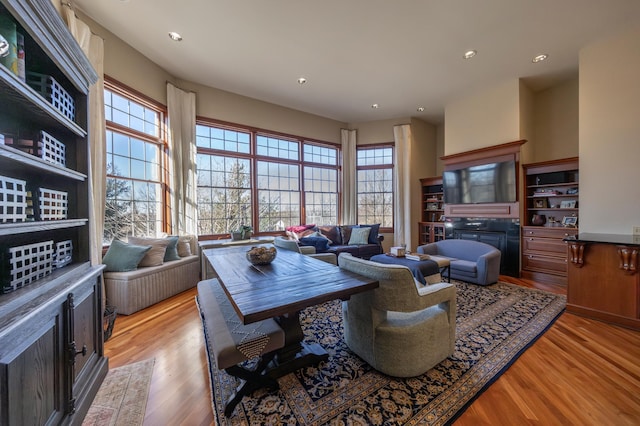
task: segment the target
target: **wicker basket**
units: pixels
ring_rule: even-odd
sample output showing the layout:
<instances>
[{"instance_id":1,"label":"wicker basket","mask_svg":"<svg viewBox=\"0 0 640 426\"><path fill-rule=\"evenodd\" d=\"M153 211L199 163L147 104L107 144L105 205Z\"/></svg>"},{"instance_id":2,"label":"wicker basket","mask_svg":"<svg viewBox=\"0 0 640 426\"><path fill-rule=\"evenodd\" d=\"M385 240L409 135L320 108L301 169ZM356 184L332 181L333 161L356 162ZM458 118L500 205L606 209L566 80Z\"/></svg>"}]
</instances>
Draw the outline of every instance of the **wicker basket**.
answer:
<instances>
[{"instance_id":1,"label":"wicker basket","mask_svg":"<svg viewBox=\"0 0 640 426\"><path fill-rule=\"evenodd\" d=\"M25 286L30 283L51 274L52 268L53 241L46 241L26 245L9 248L2 256L6 259L2 262L3 268L7 273L2 273L3 281L2 293L5 293L13 291Z\"/></svg>"},{"instance_id":2,"label":"wicker basket","mask_svg":"<svg viewBox=\"0 0 640 426\"><path fill-rule=\"evenodd\" d=\"M5 144L22 151L40 158L49 163L66 166L66 149L65 145L46 132L42 130L39 134L39 140L27 139L15 139L11 138L6 140Z\"/></svg>"},{"instance_id":3,"label":"wicker basket","mask_svg":"<svg viewBox=\"0 0 640 426\"><path fill-rule=\"evenodd\" d=\"M0 222L4 223L11 222L23 222L27 220L27 200L26 181L0 175Z\"/></svg>"},{"instance_id":4,"label":"wicker basket","mask_svg":"<svg viewBox=\"0 0 640 426\"><path fill-rule=\"evenodd\" d=\"M34 72L27 72L27 83L43 97L49 101L53 106L55 108L72 121L75 120L75 104L74 100L64 88L52 77L47 75Z\"/></svg>"}]
</instances>

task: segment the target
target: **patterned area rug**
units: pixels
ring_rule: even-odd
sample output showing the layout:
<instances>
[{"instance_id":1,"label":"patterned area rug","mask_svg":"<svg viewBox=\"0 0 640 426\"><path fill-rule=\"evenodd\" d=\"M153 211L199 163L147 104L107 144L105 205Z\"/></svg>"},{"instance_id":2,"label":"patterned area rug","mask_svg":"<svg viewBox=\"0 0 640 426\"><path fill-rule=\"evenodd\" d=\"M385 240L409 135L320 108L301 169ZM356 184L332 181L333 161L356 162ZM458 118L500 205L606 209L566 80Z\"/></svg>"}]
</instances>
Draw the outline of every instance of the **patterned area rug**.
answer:
<instances>
[{"instance_id":1,"label":"patterned area rug","mask_svg":"<svg viewBox=\"0 0 640 426\"><path fill-rule=\"evenodd\" d=\"M83 426L102 426L125 425L129 426L142 425L145 413L151 379L155 360L150 359L116 368L110 369L97 394L83 422Z\"/></svg>"},{"instance_id":2,"label":"patterned area rug","mask_svg":"<svg viewBox=\"0 0 640 426\"><path fill-rule=\"evenodd\" d=\"M256 424L301 425L347 424L356 425L448 425L463 412L479 394L498 378L535 340L549 328L566 307L566 297L504 283L484 287L451 280L457 286L457 328L456 349L453 355L422 376L406 379L393 378L377 372L348 349L342 338L341 303L337 301L306 309L301 316L306 341L319 343L330 353L330 358L316 368L306 368L279 379L280 391L257 390L237 406L231 418L225 418L223 411L225 402L239 383L237 379L215 368L215 360L209 360L214 413L219 425L241 425Z\"/></svg>"}]
</instances>

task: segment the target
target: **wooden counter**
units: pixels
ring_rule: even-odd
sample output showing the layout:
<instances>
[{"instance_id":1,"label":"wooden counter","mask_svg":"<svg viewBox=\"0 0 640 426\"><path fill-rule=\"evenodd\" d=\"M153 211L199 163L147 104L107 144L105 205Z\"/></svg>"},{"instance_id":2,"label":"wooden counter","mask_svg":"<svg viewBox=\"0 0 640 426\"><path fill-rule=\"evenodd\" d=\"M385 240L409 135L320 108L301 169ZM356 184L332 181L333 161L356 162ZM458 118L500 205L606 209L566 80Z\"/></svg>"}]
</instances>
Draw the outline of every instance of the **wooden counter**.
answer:
<instances>
[{"instance_id":1,"label":"wooden counter","mask_svg":"<svg viewBox=\"0 0 640 426\"><path fill-rule=\"evenodd\" d=\"M567 311L573 313L635 329L640 330L640 275L638 271L638 254L640 250L640 240L639 236L627 235L588 233L581 233L576 236L563 239L568 243L568 266Z\"/></svg>"}]
</instances>

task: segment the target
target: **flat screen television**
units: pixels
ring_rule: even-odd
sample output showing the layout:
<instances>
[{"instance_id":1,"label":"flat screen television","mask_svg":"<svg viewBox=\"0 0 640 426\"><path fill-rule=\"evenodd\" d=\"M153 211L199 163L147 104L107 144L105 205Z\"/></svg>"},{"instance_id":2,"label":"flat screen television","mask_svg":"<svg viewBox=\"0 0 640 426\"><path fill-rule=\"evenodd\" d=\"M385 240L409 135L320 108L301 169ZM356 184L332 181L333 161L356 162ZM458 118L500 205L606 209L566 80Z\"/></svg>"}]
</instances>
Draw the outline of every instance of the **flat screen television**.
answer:
<instances>
[{"instance_id":1,"label":"flat screen television","mask_svg":"<svg viewBox=\"0 0 640 426\"><path fill-rule=\"evenodd\" d=\"M477 165L459 169L443 171L444 202L448 204L502 203L516 202L516 164L515 160L506 161Z\"/></svg>"}]
</instances>

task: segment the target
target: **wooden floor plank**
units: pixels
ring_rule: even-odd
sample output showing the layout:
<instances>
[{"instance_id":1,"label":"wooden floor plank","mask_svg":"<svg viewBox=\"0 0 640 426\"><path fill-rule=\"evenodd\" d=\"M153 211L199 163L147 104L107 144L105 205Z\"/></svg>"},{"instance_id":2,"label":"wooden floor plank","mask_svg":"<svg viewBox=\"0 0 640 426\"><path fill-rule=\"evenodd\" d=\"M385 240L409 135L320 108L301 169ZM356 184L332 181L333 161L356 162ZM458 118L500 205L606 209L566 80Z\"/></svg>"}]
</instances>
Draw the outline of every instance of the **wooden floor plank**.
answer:
<instances>
[{"instance_id":1,"label":"wooden floor plank","mask_svg":"<svg viewBox=\"0 0 640 426\"><path fill-rule=\"evenodd\" d=\"M486 391L469 408L455 423L456 426L501 425L565 425L569 424L592 425L640 425L640 332L564 313L548 331L529 349ZM197 292L194 288L132 315L117 317L113 335L105 344L105 351L111 368L154 357L156 361L145 418L145 425L173 424L178 425L214 425L203 333L194 299ZM562 294L564 287L507 277L500 277L503 281Z\"/></svg>"}]
</instances>

